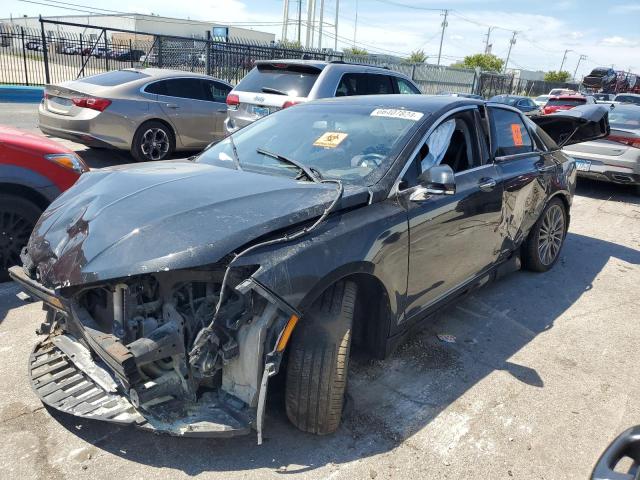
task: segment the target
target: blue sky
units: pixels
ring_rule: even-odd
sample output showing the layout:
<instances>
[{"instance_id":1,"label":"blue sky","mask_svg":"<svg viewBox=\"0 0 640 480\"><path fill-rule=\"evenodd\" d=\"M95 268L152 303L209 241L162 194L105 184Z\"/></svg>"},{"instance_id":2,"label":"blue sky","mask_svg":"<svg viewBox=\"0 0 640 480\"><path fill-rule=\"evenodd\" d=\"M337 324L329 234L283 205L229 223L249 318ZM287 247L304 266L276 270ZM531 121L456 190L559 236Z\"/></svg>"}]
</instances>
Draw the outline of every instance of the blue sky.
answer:
<instances>
[{"instance_id":1,"label":"blue sky","mask_svg":"<svg viewBox=\"0 0 640 480\"><path fill-rule=\"evenodd\" d=\"M505 58L513 30L518 31L511 55L510 66L538 70L558 70L565 50L569 49L564 69L573 72L581 54L586 55L578 71L578 77L597 66L614 65L618 69L631 69L640 73L640 0L540 0L534 1L506 0L358 0L356 44L372 52L406 54L416 49L423 49L429 56L429 63L436 62L443 8L450 9L443 49L443 64L449 64L468 54L482 52L488 27L493 26L491 41L493 54ZM54 5L51 0L31 0L48 6L17 0L4 0L0 9L0 17L28 15L59 15L80 13L70 9L87 10L98 8L213 21L244 23L255 29L273 32L280 38L283 0L214 0L207 2L199 0L112 0L107 3L88 0L60 0ZM338 48L353 44L357 0L340 0ZM333 47L335 0L325 0L324 47ZM296 38L297 0L290 0L292 24L289 28L289 38ZM302 0L303 21L306 21L307 0ZM302 37L304 42L306 32L303 26Z\"/></svg>"}]
</instances>

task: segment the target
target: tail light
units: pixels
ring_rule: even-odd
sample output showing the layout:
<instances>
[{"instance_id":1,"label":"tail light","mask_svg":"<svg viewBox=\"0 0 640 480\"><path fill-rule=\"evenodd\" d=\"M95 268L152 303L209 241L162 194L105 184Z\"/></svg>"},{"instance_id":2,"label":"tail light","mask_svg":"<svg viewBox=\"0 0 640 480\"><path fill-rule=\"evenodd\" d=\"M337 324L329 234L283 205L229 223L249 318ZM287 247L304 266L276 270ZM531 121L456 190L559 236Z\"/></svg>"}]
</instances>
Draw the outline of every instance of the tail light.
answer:
<instances>
[{"instance_id":1,"label":"tail light","mask_svg":"<svg viewBox=\"0 0 640 480\"><path fill-rule=\"evenodd\" d=\"M236 107L239 105L240 101L239 96L236 94L228 94L227 98L226 99L226 104L231 107Z\"/></svg>"},{"instance_id":2,"label":"tail light","mask_svg":"<svg viewBox=\"0 0 640 480\"><path fill-rule=\"evenodd\" d=\"M619 143L635 148L640 148L640 137L633 137L621 135L610 135L605 139L615 142Z\"/></svg>"},{"instance_id":3,"label":"tail light","mask_svg":"<svg viewBox=\"0 0 640 480\"><path fill-rule=\"evenodd\" d=\"M282 108L283 109L293 106L299 103L299 102L288 100L283 103Z\"/></svg>"},{"instance_id":4,"label":"tail light","mask_svg":"<svg viewBox=\"0 0 640 480\"><path fill-rule=\"evenodd\" d=\"M87 108L95 110L102 112L112 103L111 100L106 99L102 98L88 97L82 98L72 98L73 105L83 108Z\"/></svg>"}]
</instances>

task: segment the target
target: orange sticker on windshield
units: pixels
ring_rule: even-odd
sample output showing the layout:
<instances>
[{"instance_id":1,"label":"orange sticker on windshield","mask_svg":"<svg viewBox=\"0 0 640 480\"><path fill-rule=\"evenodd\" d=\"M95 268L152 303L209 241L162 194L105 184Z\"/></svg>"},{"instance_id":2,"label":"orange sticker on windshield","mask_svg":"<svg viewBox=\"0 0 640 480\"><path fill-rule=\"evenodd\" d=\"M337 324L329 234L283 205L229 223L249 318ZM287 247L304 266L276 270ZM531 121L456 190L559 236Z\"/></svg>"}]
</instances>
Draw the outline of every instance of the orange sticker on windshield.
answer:
<instances>
[{"instance_id":1,"label":"orange sticker on windshield","mask_svg":"<svg viewBox=\"0 0 640 480\"><path fill-rule=\"evenodd\" d=\"M515 146L522 146L523 142L521 128L520 124L511 124L511 130L513 142Z\"/></svg>"},{"instance_id":2,"label":"orange sticker on windshield","mask_svg":"<svg viewBox=\"0 0 640 480\"><path fill-rule=\"evenodd\" d=\"M314 146L326 148L334 148L338 146L348 135L347 133L335 132L324 132L313 144Z\"/></svg>"}]
</instances>

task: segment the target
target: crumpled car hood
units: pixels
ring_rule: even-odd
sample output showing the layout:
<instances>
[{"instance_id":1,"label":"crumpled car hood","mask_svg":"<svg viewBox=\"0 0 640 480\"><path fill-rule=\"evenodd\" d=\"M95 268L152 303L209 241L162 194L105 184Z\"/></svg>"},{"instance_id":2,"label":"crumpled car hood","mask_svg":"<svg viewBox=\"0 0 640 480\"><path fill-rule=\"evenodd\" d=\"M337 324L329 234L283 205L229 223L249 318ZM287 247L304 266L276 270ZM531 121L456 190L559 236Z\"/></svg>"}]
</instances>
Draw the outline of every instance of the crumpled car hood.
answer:
<instances>
[{"instance_id":1,"label":"crumpled car hood","mask_svg":"<svg viewBox=\"0 0 640 480\"><path fill-rule=\"evenodd\" d=\"M47 209L35 227L27 247L28 259L36 266L40 282L49 288L64 287L151 272L193 267L215 263L231 252L258 237L318 216L336 195L336 186L332 184L314 184L281 177L234 170L183 160L116 167L87 173Z\"/></svg>"}]
</instances>

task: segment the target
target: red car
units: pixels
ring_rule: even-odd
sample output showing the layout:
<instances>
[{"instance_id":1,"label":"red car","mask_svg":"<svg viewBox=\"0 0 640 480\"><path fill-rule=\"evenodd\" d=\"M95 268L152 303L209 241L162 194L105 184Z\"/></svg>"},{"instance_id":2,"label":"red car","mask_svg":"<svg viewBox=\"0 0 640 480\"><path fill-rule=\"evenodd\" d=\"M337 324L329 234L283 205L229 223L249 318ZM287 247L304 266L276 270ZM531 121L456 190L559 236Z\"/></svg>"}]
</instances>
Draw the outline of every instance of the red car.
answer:
<instances>
[{"instance_id":1,"label":"red car","mask_svg":"<svg viewBox=\"0 0 640 480\"><path fill-rule=\"evenodd\" d=\"M568 110L580 105L583 105L589 103L595 103L592 97L586 97L582 95L561 95L559 96L553 96L549 98L543 109L543 114L549 114L564 110Z\"/></svg>"},{"instance_id":2,"label":"red car","mask_svg":"<svg viewBox=\"0 0 640 480\"><path fill-rule=\"evenodd\" d=\"M47 138L0 125L0 281L8 280L7 268L21 263L19 256L22 247L27 243L30 233L43 210L61 193L70 187L88 167L73 151Z\"/></svg>"}]
</instances>

